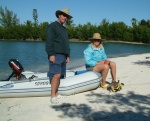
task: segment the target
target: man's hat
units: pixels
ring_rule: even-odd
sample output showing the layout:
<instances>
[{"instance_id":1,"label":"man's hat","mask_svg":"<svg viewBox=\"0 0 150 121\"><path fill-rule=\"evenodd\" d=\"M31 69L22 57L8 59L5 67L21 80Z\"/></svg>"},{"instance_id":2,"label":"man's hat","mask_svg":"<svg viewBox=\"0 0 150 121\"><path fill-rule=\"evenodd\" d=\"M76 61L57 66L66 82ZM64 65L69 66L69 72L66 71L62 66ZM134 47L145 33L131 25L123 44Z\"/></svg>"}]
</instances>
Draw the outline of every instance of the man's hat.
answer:
<instances>
[{"instance_id":1,"label":"man's hat","mask_svg":"<svg viewBox=\"0 0 150 121\"><path fill-rule=\"evenodd\" d=\"M68 20L69 19L73 18L70 14L69 9L68 8L64 8L61 10L57 10L56 13L55 12L57 19L59 14L60 16L62 13L67 15Z\"/></svg>"}]
</instances>

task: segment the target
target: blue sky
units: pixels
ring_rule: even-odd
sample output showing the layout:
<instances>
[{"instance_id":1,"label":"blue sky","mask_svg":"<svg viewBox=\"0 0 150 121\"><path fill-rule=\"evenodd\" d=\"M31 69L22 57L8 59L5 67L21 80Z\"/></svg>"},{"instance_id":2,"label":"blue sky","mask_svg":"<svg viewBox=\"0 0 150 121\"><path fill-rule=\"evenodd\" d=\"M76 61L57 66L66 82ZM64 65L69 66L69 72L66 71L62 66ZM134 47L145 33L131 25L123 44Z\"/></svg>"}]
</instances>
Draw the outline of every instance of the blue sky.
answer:
<instances>
[{"instance_id":1,"label":"blue sky","mask_svg":"<svg viewBox=\"0 0 150 121\"><path fill-rule=\"evenodd\" d=\"M82 24L82 25L88 23L86 22L91 22L91 24L98 25L100 24L103 19L107 19L110 23L115 22L123 22L130 27L131 23L131 18L135 18L139 21L143 19L148 20L150 20L150 0L0 0L0 5L4 8L6 7L14 13L17 14L17 18L19 18L20 22L23 23L27 21L28 20L33 21L33 19L32 15L33 9L37 9L38 15L38 19L39 23L42 22L51 22L57 20L55 13L56 10L60 10L63 8L68 8L70 9L70 13L73 17L73 22L75 25Z\"/></svg>"}]
</instances>

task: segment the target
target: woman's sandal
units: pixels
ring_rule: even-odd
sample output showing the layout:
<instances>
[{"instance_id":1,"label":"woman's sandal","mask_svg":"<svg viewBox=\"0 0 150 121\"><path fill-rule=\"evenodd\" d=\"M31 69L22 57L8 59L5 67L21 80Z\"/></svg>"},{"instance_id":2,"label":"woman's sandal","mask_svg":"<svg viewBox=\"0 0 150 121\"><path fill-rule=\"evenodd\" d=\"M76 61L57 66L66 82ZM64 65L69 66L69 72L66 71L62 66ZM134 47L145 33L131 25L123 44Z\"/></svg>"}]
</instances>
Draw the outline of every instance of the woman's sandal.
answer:
<instances>
[{"instance_id":1,"label":"woman's sandal","mask_svg":"<svg viewBox=\"0 0 150 121\"><path fill-rule=\"evenodd\" d=\"M105 88L106 88L110 85L108 84L102 85L102 84L101 82L100 87Z\"/></svg>"}]
</instances>

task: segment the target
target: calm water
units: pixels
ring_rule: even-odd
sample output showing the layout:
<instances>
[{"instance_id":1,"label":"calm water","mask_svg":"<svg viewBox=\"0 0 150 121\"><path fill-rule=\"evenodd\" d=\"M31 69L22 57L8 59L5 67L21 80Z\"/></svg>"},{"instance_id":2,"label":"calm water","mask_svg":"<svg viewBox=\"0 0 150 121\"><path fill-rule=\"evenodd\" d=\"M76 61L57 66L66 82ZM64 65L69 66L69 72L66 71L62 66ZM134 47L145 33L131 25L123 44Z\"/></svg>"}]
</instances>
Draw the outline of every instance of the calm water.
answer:
<instances>
[{"instance_id":1,"label":"calm water","mask_svg":"<svg viewBox=\"0 0 150 121\"><path fill-rule=\"evenodd\" d=\"M8 61L13 58L14 59L18 59L20 63L21 63L25 70L34 71L46 72L48 69L48 63L47 56L45 50L45 43L43 42L21 42L15 41L17 42L4 41L0 41L0 78L4 76L10 75L11 71L11 69L8 64ZM104 43L104 48L105 46L106 53L110 58L113 57L125 56L133 54L148 53L150 53L150 45L131 44L121 43ZM67 65L67 69L75 68L84 65L83 51L87 46L90 43L72 43L74 42L70 43L71 53L71 60L70 64Z\"/></svg>"}]
</instances>

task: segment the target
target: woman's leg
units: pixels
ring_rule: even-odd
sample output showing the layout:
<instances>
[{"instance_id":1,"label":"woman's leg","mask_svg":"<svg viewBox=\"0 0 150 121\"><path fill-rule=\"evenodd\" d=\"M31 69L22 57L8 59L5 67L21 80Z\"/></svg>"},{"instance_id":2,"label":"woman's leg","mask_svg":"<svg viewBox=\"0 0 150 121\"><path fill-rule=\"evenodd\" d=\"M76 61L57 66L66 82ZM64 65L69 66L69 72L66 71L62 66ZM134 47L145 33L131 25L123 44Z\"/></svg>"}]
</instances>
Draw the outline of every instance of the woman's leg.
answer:
<instances>
[{"instance_id":1,"label":"woman's leg","mask_svg":"<svg viewBox=\"0 0 150 121\"><path fill-rule=\"evenodd\" d=\"M94 71L98 72L102 74L102 85L105 85L106 83L106 78L109 70L109 66L106 64L99 64L97 65L93 68L93 72Z\"/></svg>"},{"instance_id":2,"label":"woman's leg","mask_svg":"<svg viewBox=\"0 0 150 121\"><path fill-rule=\"evenodd\" d=\"M112 82L115 82L116 80L116 63L111 61L110 62L110 69L112 80Z\"/></svg>"}]
</instances>

